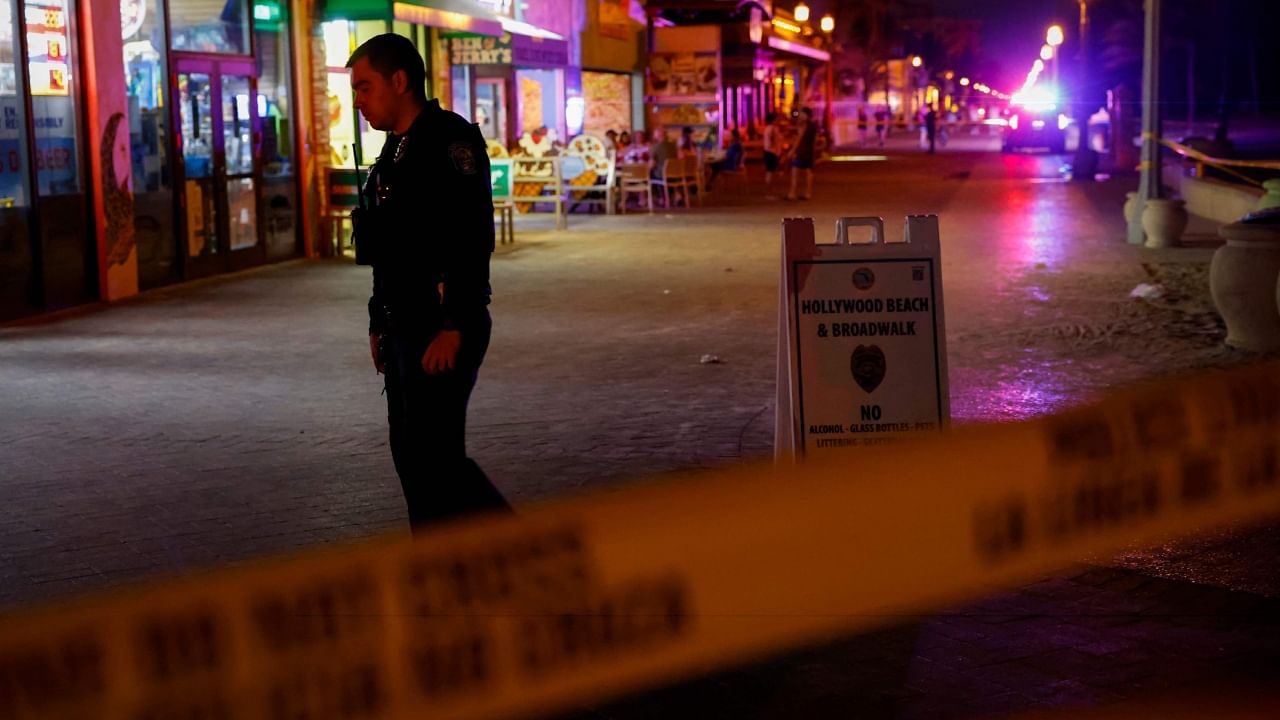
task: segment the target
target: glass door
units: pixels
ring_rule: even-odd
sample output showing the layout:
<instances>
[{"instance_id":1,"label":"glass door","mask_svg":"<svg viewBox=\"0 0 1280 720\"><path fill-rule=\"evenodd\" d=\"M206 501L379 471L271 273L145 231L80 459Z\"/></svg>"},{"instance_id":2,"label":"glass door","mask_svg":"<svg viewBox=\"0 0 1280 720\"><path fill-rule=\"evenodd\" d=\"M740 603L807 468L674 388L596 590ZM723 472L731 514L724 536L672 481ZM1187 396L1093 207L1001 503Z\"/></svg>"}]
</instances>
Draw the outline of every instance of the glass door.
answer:
<instances>
[{"instance_id":1,"label":"glass door","mask_svg":"<svg viewBox=\"0 0 1280 720\"><path fill-rule=\"evenodd\" d=\"M507 130L505 78L482 78L476 80L475 95L475 110L473 119L479 126L485 138L500 141L504 146L508 143Z\"/></svg>"},{"instance_id":2,"label":"glass door","mask_svg":"<svg viewBox=\"0 0 1280 720\"><path fill-rule=\"evenodd\" d=\"M183 210L183 239L188 277L217 273L261 263L265 256L259 217L259 118L255 101L256 79L251 62L240 60L216 60L201 58L185 58L175 61L176 88L175 119L183 187L179 200Z\"/></svg>"}]
</instances>

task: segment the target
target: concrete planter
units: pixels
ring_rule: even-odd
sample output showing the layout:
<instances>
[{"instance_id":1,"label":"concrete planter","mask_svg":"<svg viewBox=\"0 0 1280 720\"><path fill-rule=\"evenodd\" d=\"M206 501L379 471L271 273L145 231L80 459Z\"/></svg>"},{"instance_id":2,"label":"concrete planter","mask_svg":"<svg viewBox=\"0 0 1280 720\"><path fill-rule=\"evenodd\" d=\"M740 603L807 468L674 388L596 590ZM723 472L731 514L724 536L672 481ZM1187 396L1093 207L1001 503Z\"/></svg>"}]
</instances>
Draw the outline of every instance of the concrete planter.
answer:
<instances>
[{"instance_id":1,"label":"concrete planter","mask_svg":"<svg viewBox=\"0 0 1280 720\"><path fill-rule=\"evenodd\" d=\"M1142 227L1146 235L1146 247L1153 248L1177 246L1188 222L1188 217L1183 200L1157 199L1147 199L1141 218Z\"/></svg>"},{"instance_id":2,"label":"concrete planter","mask_svg":"<svg viewBox=\"0 0 1280 720\"><path fill-rule=\"evenodd\" d=\"M1233 223L1220 228L1219 233L1227 242L1214 253L1210 268L1210 289L1214 303L1227 326L1226 345L1255 352L1280 352L1280 231L1280 227Z\"/></svg>"},{"instance_id":3,"label":"concrete planter","mask_svg":"<svg viewBox=\"0 0 1280 720\"><path fill-rule=\"evenodd\" d=\"M1280 179L1271 179L1263 182L1263 187L1267 193L1261 197L1258 202L1255 209L1259 211L1272 208L1280 207Z\"/></svg>"},{"instance_id":4,"label":"concrete planter","mask_svg":"<svg viewBox=\"0 0 1280 720\"><path fill-rule=\"evenodd\" d=\"M1126 224L1130 225L1139 219L1135 216L1137 205L1137 192L1126 193L1126 199L1123 206L1123 214Z\"/></svg>"}]
</instances>

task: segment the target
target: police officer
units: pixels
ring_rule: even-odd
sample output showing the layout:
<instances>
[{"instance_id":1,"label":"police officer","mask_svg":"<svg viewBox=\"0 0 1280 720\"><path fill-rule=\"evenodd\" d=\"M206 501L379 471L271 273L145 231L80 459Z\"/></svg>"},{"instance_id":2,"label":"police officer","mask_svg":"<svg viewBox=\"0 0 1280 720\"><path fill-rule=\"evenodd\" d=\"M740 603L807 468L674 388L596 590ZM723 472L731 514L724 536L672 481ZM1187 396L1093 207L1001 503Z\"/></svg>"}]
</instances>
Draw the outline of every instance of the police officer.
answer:
<instances>
[{"instance_id":1,"label":"police officer","mask_svg":"<svg viewBox=\"0 0 1280 720\"><path fill-rule=\"evenodd\" d=\"M353 214L358 263L373 267L373 293L369 303L371 355L377 371L384 374L393 461L400 479L412 528L471 512L508 508L507 503L465 451L466 408L491 336L489 262L495 244L488 155L479 127L425 99L425 65L410 40L396 34L382 34L358 46L348 62L356 107L374 129L387 131L386 142L362 191L362 207Z\"/></svg>"}]
</instances>

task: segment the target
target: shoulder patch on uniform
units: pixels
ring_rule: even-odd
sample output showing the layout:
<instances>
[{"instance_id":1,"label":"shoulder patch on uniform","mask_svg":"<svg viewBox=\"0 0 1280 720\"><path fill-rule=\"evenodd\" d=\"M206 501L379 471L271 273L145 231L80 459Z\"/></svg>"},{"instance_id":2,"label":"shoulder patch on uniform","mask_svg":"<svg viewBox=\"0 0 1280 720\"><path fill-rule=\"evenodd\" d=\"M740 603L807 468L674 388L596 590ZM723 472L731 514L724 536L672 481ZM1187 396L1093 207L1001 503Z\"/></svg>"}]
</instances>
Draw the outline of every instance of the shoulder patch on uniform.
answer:
<instances>
[{"instance_id":1,"label":"shoulder patch on uniform","mask_svg":"<svg viewBox=\"0 0 1280 720\"><path fill-rule=\"evenodd\" d=\"M448 153L456 169L463 174L475 174L477 171L477 164L474 150L468 142L452 142L448 147Z\"/></svg>"}]
</instances>

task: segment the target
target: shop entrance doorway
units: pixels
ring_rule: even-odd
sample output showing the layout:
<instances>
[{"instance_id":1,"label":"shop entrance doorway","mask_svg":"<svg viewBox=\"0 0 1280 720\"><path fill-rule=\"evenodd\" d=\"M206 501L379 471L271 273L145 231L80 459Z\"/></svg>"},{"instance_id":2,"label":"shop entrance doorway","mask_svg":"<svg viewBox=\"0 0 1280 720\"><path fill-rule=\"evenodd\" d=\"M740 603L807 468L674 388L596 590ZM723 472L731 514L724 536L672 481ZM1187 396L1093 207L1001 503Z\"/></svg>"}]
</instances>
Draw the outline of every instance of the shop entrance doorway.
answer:
<instances>
[{"instance_id":1,"label":"shop entrance doorway","mask_svg":"<svg viewBox=\"0 0 1280 720\"><path fill-rule=\"evenodd\" d=\"M508 143L506 83L505 78L477 78L474 96L475 100L475 108L474 119L486 139L496 140L504 145Z\"/></svg>"},{"instance_id":2,"label":"shop entrance doorway","mask_svg":"<svg viewBox=\"0 0 1280 720\"><path fill-rule=\"evenodd\" d=\"M184 253L187 278L198 277L261 264L265 259L259 197L261 136L256 73L252 60L175 57L176 100L173 111L182 191L178 196L182 229L180 248Z\"/></svg>"}]
</instances>

